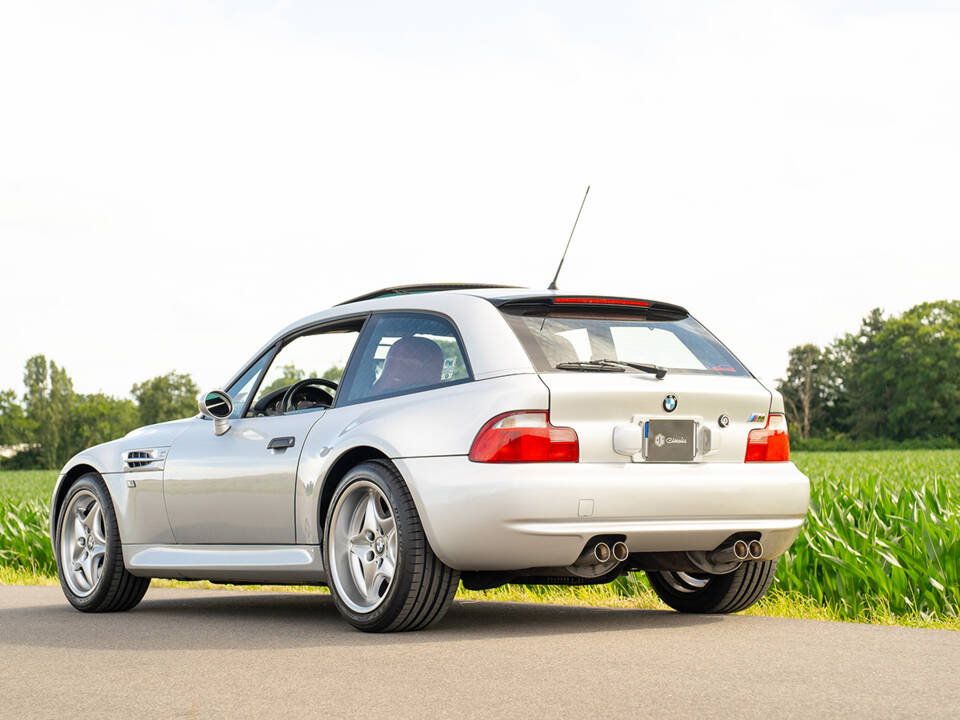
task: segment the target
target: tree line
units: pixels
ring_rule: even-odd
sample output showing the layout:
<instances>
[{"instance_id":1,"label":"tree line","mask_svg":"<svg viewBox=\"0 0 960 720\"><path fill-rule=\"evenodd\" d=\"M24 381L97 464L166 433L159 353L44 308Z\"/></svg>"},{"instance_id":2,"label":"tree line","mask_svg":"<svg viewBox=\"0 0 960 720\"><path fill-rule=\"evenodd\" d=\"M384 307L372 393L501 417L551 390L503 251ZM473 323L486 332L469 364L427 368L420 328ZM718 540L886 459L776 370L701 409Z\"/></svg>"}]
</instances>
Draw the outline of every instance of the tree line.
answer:
<instances>
[{"instance_id":1,"label":"tree line","mask_svg":"<svg viewBox=\"0 0 960 720\"><path fill-rule=\"evenodd\" d=\"M941 301L918 304L901 314L885 316L880 309L873 309L862 321L858 332L844 334L825 347L807 343L790 349L786 377L778 381L778 389L783 394L792 436L812 448L851 445L869 446L890 443L950 446L960 445L960 301Z\"/></svg>"},{"instance_id":2,"label":"tree line","mask_svg":"<svg viewBox=\"0 0 960 720\"><path fill-rule=\"evenodd\" d=\"M0 461L3 469L21 469L25 468L58 469L73 455L88 447L120 437L140 426L189 416L196 413L199 389L189 374L169 373L133 385L131 389L133 399L112 397L101 393L83 394L74 391L72 381L65 369L41 354L27 359L24 374L25 394L19 399L13 390L0 391L0 447L20 448L19 452Z\"/></svg>"}]
</instances>

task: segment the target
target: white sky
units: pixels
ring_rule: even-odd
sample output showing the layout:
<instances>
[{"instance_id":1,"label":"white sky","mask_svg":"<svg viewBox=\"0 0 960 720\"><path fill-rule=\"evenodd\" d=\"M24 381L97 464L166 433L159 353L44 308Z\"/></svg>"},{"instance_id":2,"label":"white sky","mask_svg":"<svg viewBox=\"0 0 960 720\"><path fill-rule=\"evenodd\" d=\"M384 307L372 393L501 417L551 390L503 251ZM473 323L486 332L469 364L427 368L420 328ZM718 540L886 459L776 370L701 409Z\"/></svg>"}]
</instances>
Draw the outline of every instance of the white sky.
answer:
<instances>
[{"instance_id":1,"label":"white sky","mask_svg":"<svg viewBox=\"0 0 960 720\"><path fill-rule=\"evenodd\" d=\"M173 369L190 372L202 386L218 386L276 330L302 316L363 292L392 284L457 280L546 286L587 183L593 187L560 281L561 289L631 295L683 303L763 378L781 374L789 346L808 341L823 343L850 329L875 305L896 313L920 301L960 297L960 90L960 8L914 2L572 3L357 3L31 2L0 4L0 388L21 389L23 363L40 352L68 368L78 391L126 394L133 383Z\"/></svg>"}]
</instances>

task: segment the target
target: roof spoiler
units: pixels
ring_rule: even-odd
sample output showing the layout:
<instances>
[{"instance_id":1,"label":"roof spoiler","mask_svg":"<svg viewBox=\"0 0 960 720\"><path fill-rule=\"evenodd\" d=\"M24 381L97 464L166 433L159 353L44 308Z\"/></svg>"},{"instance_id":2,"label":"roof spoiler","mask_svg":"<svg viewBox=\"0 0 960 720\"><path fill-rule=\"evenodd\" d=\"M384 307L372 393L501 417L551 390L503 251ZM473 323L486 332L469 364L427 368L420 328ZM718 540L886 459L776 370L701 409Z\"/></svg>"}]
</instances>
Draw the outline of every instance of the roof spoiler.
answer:
<instances>
[{"instance_id":1,"label":"roof spoiler","mask_svg":"<svg viewBox=\"0 0 960 720\"><path fill-rule=\"evenodd\" d=\"M570 296L553 294L524 297L515 297L490 300L500 309L518 312L542 312L546 310L557 312L581 312L588 311L621 314L665 315L672 319L682 319L689 316L688 310L680 306L659 301L634 298L582 295Z\"/></svg>"}]
</instances>

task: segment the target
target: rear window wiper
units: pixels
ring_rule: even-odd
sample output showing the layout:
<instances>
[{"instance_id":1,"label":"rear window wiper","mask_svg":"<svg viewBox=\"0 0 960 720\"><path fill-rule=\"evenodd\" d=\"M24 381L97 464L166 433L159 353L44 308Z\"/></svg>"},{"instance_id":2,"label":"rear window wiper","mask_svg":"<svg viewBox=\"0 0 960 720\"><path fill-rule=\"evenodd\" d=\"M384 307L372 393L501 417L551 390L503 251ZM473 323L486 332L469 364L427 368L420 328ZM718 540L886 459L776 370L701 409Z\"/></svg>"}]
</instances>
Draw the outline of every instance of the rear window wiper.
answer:
<instances>
[{"instance_id":1,"label":"rear window wiper","mask_svg":"<svg viewBox=\"0 0 960 720\"><path fill-rule=\"evenodd\" d=\"M554 367L557 369L568 370L591 371L624 372L627 368L638 370L656 375L657 379L661 379L667 374L667 369L658 365L617 360L601 359L597 360L559 363Z\"/></svg>"}]
</instances>

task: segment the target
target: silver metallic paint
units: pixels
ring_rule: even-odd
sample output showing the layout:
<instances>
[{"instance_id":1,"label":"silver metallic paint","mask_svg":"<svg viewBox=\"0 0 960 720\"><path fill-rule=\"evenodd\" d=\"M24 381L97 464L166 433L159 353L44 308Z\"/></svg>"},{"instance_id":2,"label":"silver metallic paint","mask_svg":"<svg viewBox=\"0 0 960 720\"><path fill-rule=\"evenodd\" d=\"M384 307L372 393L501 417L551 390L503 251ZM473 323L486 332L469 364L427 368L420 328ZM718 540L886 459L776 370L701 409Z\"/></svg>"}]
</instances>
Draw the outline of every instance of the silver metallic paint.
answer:
<instances>
[{"instance_id":1,"label":"silver metallic paint","mask_svg":"<svg viewBox=\"0 0 960 720\"><path fill-rule=\"evenodd\" d=\"M216 438L212 422L197 417L140 428L121 439L86 450L67 462L54 493L57 497L64 474L82 463L103 475L116 508L127 567L138 575L271 582L324 582L326 578L318 545L317 507L324 479L337 459L354 447L369 446L394 459L412 494L432 547L446 563L458 569L512 569L570 564L594 534L625 533L630 551L710 549L736 531L760 531L767 558L781 554L798 534L808 504L808 481L791 463L742 463L747 427L742 411L765 413L783 411L781 395L751 378L669 375L649 398L659 404L665 392L674 392L709 423L723 411L731 416L731 428L713 430L724 438L708 461L672 466L628 462L612 448L613 415L625 423L638 414L657 415L656 407L647 408L646 375L536 375L516 336L486 297L507 296L511 291L480 290L382 298L324 311L298 321L276 335L253 356L253 361L282 337L321 322L372 311L422 310L446 314L459 326L476 382L301 415L238 420L227 434ZM481 466L465 458L477 430L493 415L513 409L549 409L555 425L571 424L581 437L581 464ZM127 487L121 453L142 447L169 447L167 496L159 471L136 472L136 487ZM291 473L289 457L278 459L265 449L271 436L296 435L300 461ZM209 544L175 544L167 508L185 538ZM245 466L234 470L234 449L250 441ZM270 427L246 420L280 420ZM297 425L294 432L280 432L287 421ZM594 511L581 518L586 502Z\"/></svg>"},{"instance_id":2,"label":"silver metallic paint","mask_svg":"<svg viewBox=\"0 0 960 720\"><path fill-rule=\"evenodd\" d=\"M224 582L230 581L299 584L326 583L320 547L299 545L153 545L123 544L124 564L131 573L138 576L189 579L206 579Z\"/></svg>"},{"instance_id":3,"label":"silver metallic paint","mask_svg":"<svg viewBox=\"0 0 960 720\"><path fill-rule=\"evenodd\" d=\"M631 552L666 550L711 550L735 532L759 531L767 559L785 552L800 530L806 514L809 495L809 480L791 463L691 463L679 464L627 463L482 464L463 457L438 458L410 458L395 461L414 495L434 551L445 563L459 570L501 570L545 566L566 566L575 561L587 541L598 534L624 534ZM592 500L593 512L588 518L580 515L581 500Z\"/></svg>"}]
</instances>

